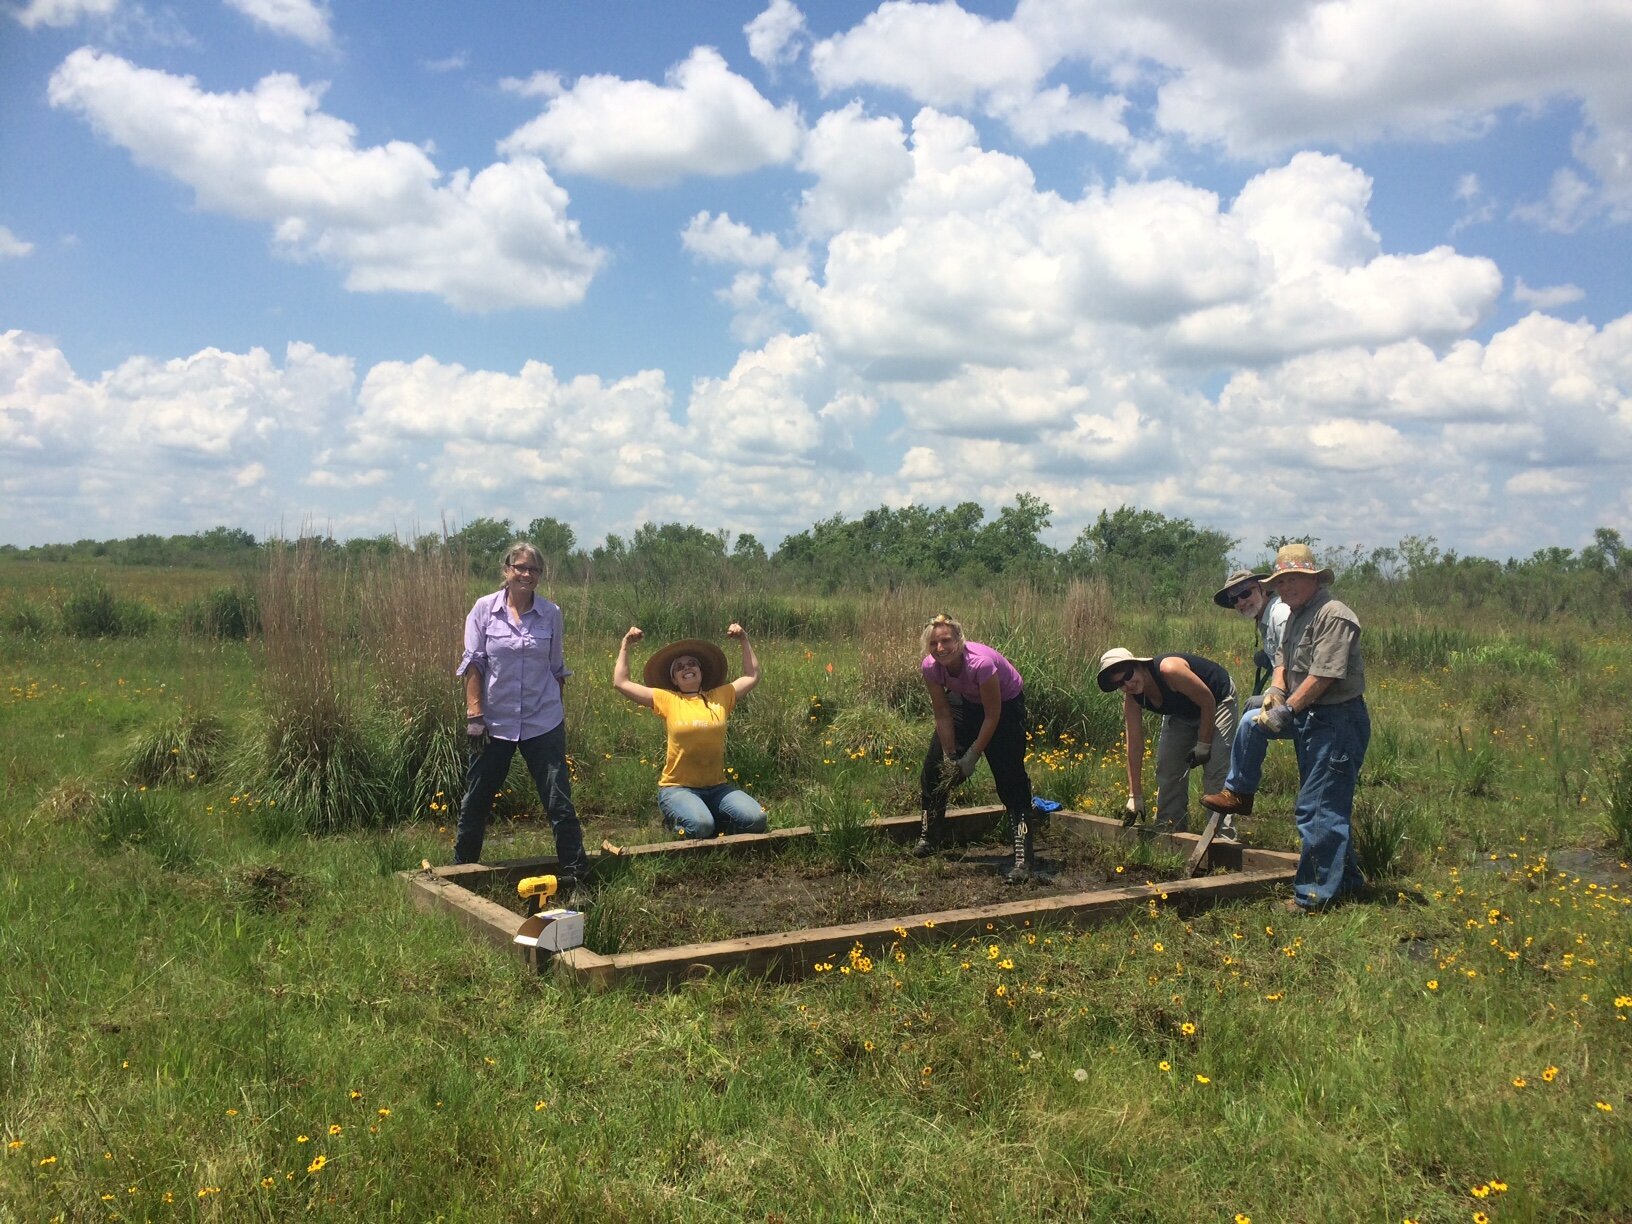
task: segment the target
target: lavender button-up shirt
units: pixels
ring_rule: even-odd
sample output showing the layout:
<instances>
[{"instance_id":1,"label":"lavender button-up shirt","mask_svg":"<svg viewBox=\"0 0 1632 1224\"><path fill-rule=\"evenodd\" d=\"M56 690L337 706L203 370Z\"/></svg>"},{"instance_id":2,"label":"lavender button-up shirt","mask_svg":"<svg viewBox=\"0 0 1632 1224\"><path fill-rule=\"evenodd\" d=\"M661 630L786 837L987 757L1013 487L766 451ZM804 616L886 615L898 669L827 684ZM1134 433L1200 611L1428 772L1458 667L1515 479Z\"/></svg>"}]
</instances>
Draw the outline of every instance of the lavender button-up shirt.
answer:
<instances>
[{"instance_id":1,"label":"lavender button-up shirt","mask_svg":"<svg viewBox=\"0 0 1632 1224\"><path fill-rule=\"evenodd\" d=\"M560 682L572 673L565 666L562 643L563 618L559 606L537 595L531 608L515 623L507 607L505 589L477 600L466 620L464 650L456 675L463 676L474 667L483 677L483 710L489 733L496 739L515 741L530 739L552 730L565 720Z\"/></svg>"}]
</instances>

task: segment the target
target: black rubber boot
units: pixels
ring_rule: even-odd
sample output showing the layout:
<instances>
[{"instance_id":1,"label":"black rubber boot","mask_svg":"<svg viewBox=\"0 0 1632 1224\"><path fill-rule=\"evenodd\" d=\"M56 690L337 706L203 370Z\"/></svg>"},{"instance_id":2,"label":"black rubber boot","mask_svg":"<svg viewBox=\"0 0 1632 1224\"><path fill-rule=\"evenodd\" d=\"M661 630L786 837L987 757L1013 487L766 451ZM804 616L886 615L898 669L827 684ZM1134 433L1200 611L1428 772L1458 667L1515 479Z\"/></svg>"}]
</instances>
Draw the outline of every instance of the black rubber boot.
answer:
<instances>
[{"instance_id":1,"label":"black rubber boot","mask_svg":"<svg viewBox=\"0 0 1632 1224\"><path fill-rule=\"evenodd\" d=\"M920 836L912 851L913 856L920 858L928 857L944 847L947 839L946 816L942 813L936 813L926 809L921 815Z\"/></svg>"},{"instance_id":2,"label":"black rubber boot","mask_svg":"<svg viewBox=\"0 0 1632 1224\"><path fill-rule=\"evenodd\" d=\"M1015 884L1028 882L1034 878L1033 859L1033 835L1028 814L1011 814L1013 826L1013 862L1005 877L1006 883Z\"/></svg>"}]
</instances>

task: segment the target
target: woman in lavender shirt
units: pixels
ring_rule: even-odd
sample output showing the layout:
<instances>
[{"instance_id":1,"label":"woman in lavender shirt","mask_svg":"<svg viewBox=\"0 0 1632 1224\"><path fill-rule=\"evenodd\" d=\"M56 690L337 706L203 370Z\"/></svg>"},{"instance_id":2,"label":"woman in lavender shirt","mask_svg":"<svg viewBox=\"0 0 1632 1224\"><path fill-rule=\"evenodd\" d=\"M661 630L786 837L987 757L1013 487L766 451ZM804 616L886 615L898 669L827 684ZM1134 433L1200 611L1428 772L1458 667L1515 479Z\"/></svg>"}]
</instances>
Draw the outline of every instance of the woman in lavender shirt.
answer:
<instances>
[{"instance_id":1,"label":"woman in lavender shirt","mask_svg":"<svg viewBox=\"0 0 1632 1224\"><path fill-rule=\"evenodd\" d=\"M923 858L946 843L946 803L951 788L972 775L982 756L989 762L999 797L1008 812L1013 832L1013 860L1005 878L1012 884L1032 879L1032 787L1025 767L1026 719L1022 676L996 649L965 639L961 624L942 613L928 622L921 636L921 673L934 709L935 729L920 775L922 812L920 838L913 852Z\"/></svg>"},{"instance_id":2,"label":"woman in lavender shirt","mask_svg":"<svg viewBox=\"0 0 1632 1224\"><path fill-rule=\"evenodd\" d=\"M456 674L464 678L470 757L466 790L461 804L454 858L456 864L478 862L493 801L519 748L551 821L561 871L581 881L589 874L580 825L572 799L564 723L563 684L568 675L562 648L563 617L559 607L536 593L542 569L541 555L532 544L520 540L509 547L503 560L503 588L476 601L465 623L464 652Z\"/></svg>"}]
</instances>

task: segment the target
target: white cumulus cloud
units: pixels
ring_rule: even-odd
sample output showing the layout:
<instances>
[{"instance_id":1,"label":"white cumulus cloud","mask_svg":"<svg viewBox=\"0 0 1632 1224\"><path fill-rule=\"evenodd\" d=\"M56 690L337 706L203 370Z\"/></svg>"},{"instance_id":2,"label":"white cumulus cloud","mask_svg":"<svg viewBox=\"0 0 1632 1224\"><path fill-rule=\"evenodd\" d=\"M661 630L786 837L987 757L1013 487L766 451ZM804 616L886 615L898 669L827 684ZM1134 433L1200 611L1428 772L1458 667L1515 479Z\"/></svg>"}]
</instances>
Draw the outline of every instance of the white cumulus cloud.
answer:
<instances>
[{"instance_id":1,"label":"white cumulus cloud","mask_svg":"<svg viewBox=\"0 0 1632 1224\"><path fill-rule=\"evenodd\" d=\"M952 0L929 4L910 0L887 0L855 27L814 44L809 60L819 87L828 94L867 85L901 92L918 102L942 109L978 109L1007 121L1019 137L1034 144L1071 132L1116 146L1131 142L1123 117L1128 101L1117 93L1095 98L1075 95L1063 85L1044 88L1042 82L1059 61L1059 53L1017 22L990 19L966 10Z\"/></svg>"},{"instance_id":2,"label":"white cumulus cloud","mask_svg":"<svg viewBox=\"0 0 1632 1224\"><path fill-rule=\"evenodd\" d=\"M747 226L733 220L726 214L715 214L706 211L695 214L682 234L682 243L685 249L698 257L709 261L739 264L745 266L774 265L783 255L781 244L774 235L756 234Z\"/></svg>"},{"instance_id":3,"label":"white cumulus cloud","mask_svg":"<svg viewBox=\"0 0 1632 1224\"><path fill-rule=\"evenodd\" d=\"M1172 179L1092 187L1075 201L1038 189L1024 161L982 148L969 122L926 109L913 122L907 177L894 180L888 194L831 191L821 178L806 200L869 199L866 223L831 235L824 263L807 278L784 278L788 306L804 315L838 355L884 379L941 379L959 365L1080 368L1109 347L1190 361L1261 363L1331 346L1386 343L1411 337L1452 340L1479 322L1501 294L1496 264L1442 247L1415 254L1386 253L1369 219L1370 179L1340 158L1306 153L1251 180L1228 207L1213 193ZM865 121L852 111L829 117L842 129ZM829 202L825 215L841 221L845 209Z\"/></svg>"},{"instance_id":4,"label":"white cumulus cloud","mask_svg":"<svg viewBox=\"0 0 1632 1224\"><path fill-rule=\"evenodd\" d=\"M1522 277L1516 279L1511 295L1515 301L1538 310L1548 310L1581 301L1585 295L1583 290L1571 283L1544 287L1531 287Z\"/></svg>"},{"instance_id":5,"label":"white cumulus cloud","mask_svg":"<svg viewBox=\"0 0 1632 1224\"><path fill-rule=\"evenodd\" d=\"M19 238L6 226L0 224L0 259L25 257L33 252L34 244Z\"/></svg>"},{"instance_id":6,"label":"white cumulus cloud","mask_svg":"<svg viewBox=\"0 0 1632 1224\"><path fill-rule=\"evenodd\" d=\"M795 105L774 106L746 79L732 72L716 49L700 46L669 72L663 85L599 74L580 78L569 88L549 73L509 85L517 92L548 97L543 113L514 131L499 144L504 153L542 153L558 168L641 188L668 184L690 175L731 176L792 160L801 139L801 124Z\"/></svg>"},{"instance_id":7,"label":"white cumulus cloud","mask_svg":"<svg viewBox=\"0 0 1632 1224\"><path fill-rule=\"evenodd\" d=\"M32 29L42 26L60 28L72 25L83 19L110 16L119 7L119 0L30 0L20 8L13 10L13 14L24 27Z\"/></svg>"},{"instance_id":8,"label":"white cumulus cloud","mask_svg":"<svg viewBox=\"0 0 1632 1224\"><path fill-rule=\"evenodd\" d=\"M806 25L803 13L789 0L771 0L770 4L744 27L751 56L768 69L789 63L797 56Z\"/></svg>"},{"instance_id":9,"label":"white cumulus cloud","mask_svg":"<svg viewBox=\"0 0 1632 1224\"><path fill-rule=\"evenodd\" d=\"M283 500L323 426L344 421L351 411L354 376L351 360L319 352L309 344L291 343L280 364L261 348L237 354L211 348L180 358L131 357L95 378L80 376L48 338L15 330L0 334L0 481L16 531L59 539L65 523L72 522L77 535L124 536L136 528L186 531L222 523L262 525L304 508Z\"/></svg>"},{"instance_id":10,"label":"white cumulus cloud","mask_svg":"<svg viewBox=\"0 0 1632 1224\"><path fill-rule=\"evenodd\" d=\"M265 77L251 91L225 94L204 92L194 79L138 67L117 56L83 48L71 54L50 78L51 105L80 114L104 137L127 150L136 161L192 187L202 208L272 225L276 248L293 259L321 259L343 268L350 289L435 294L461 310L477 312L521 306L562 307L580 301L603 256L585 241L568 213L568 198L539 161L529 156L444 176L420 148L402 141L359 148L353 125L320 111L322 90L283 73Z\"/></svg>"},{"instance_id":11,"label":"white cumulus cloud","mask_svg":"<svg viewBox=\"0 0 1632 1224\"><path fill-rule=\"evenodd\" d=\"M891 221L900 205L900 191L913 176L913 158L907 147L906 133L899 117L868 115L858 102L822 115L809 133L800 155L799 168L816 179L813 186L805 190L800 210L801 224L811 234L822 237L847 229L871 229Z\"/></svg>"},{"instance_id":12,"label":"white cumulus cloud","mask_svg":"<svg viewBox=\"0 0 1632 1224\"><path fill-rule=\"evenodd\" d=\"M332 44L331 16L326 5L307 0L225 0L226 4L260 26L274 33L293 38L316 48L326 48Z\"/></svg>"}]
</instances>

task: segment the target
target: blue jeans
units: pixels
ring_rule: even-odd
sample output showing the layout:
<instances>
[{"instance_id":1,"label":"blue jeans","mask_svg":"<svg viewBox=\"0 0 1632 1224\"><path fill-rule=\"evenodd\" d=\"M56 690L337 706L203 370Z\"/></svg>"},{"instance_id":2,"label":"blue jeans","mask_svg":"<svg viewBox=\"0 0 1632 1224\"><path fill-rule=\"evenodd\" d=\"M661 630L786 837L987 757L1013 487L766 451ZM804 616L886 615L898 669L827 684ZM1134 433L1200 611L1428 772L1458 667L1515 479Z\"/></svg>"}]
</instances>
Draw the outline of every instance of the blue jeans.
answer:
<instances>
[{"instance_id":1,"label":"blue jeans","mask_svg":"<svg viewBox=\"0 0 1632 1224\"><path fill-rule=\"evenodd\" d=\"M711 838L718 833L763 833L767 827L767 817L761 806L748 794L728 782L700 789L665 785L658 790L658 803L665 825L688 839Z\"/></svg>"},{"instance_id":2,"label":"blue jeans","mask_svg":"<svg viewBox=\"0 0 1632 1224\"><path fill-rule=\"evenodd\" d=\"M1270 739L1294 738L1294 730L1290 720L1284 731L1276 732L1261 724L1261 706L1250 706L1243 714L1237 726L1231 751L1229 772L1224 783L1224 788L1237 795L1255 794L1260 786L1263 763Z\"/></svg>"},{"instance_id":3,"label":"blue jeans","mask_svg":"<svg viewBox=\"0 0 1632 1224\"><path fill-rule=\"evenodd\" d=\"M562 871L584 878L590 869L583 847L582 830L571 795L571 780L566 758L566 734L564 722L549 732L520 742L494 739L471 755L459 818L454 857L455 864L478 863L494 798L507 776L512 759L518 749L545 805L555 839L557 857Z\"/></svg>"},{"instance_id":4,"label":"blue jeans","mask_svg":"<svg viewBox=\"0 0 1632 1224\"><path fill-rule=\"evenodd\" d=\"M1353 850L1351 819L1355 788L1370 736L1369 712L1362 697L1337 704L1313 707L1292 720L1301 784L1294 810L1302 849L1293 890L1297 904L1307 909L1320 908L1364 886Z\"/></svg>"}]
</instances>

